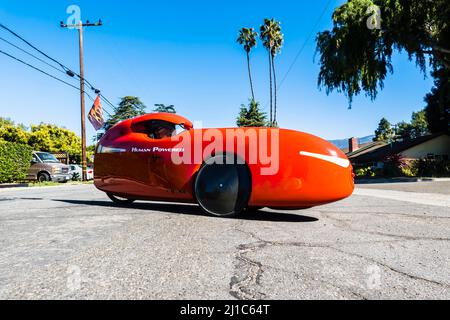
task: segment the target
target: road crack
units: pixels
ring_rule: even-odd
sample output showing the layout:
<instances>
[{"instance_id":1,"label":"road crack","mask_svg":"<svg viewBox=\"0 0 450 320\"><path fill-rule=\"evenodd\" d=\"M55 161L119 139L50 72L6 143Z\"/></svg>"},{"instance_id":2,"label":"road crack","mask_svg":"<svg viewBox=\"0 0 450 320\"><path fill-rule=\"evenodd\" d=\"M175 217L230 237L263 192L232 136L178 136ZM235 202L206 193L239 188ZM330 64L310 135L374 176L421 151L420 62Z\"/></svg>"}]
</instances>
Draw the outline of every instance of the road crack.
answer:
<instances>
[{"instance_id":1,"label":"road crack","mask_svg":"<svg viewBox=\"0 0 450 320\"><path fill-rule=\"evenodd\" d=\"M337 228L342 229L346 231L355 232L374 235L390 237L398 239L402 239L412 241L450 241L450 238L438 237L425 237L415 236L399 235L388 233L376 231L371 231L358 229L351 226L349 222L340 219L335 217L330 216L330 214L322 211L321 214L326 218L335 222L334 226Z\"/></svg>"},{"instance_id":2,"label":"road crack","mask_svg":"<svg viewBox=\"0 0 450 320\"><path fill-rule=\"evenodd\" d=\"M235 230L244 234L257 241L252 243L242 244L236 247L237 251L235 255L235 270L230 282L230 295L239 300L261 300L268 296L259 289L261 285L261 279L265 269L276 269L276 267L265 265L262 262L249 258L248 255L271 246L288 247L286 246L308 248L320 248L333 250L345 255L354 257L368 261L373 264L378 265L393 272L417 281L421 281L447 288L450 288L450 284L445 283L411 274L366 256L341 249L331 244L316 244L301 242L287 242L271 241L265 240L251 232L240 229L236 227ZM361 299L367 299L365 296L349 288L342 288L336 285L319 279L322 282L331 285L336 288L345 291L354 296ZM393 240L391 241L378 241L381 242L394 242L403 240ZM439 240L447 241L450 239L440 239ZM408 238L405 240L418 240ZM295 273L295 271L286 271Z\"/></svg>"}]
</instances>

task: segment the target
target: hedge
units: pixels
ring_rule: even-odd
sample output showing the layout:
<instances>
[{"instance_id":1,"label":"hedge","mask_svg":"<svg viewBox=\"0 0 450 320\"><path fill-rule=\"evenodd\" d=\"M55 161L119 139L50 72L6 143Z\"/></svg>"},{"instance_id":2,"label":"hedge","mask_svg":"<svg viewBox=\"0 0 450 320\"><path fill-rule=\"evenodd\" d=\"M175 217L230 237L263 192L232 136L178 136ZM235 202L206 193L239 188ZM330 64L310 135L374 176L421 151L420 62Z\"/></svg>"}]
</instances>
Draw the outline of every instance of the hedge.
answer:
<instances>
[{"instance_id":1,"label":"hedge","mask_svg":"<svg viewBox=\"0 0 450 320\"><path fill-rule=\"evenodd\" d=\"M8 183L25 180L27 172L30 167L32 158L32 148L26 145L13 143L4 141L0 141L0 183Z\"/></svg>"}]
</instances>

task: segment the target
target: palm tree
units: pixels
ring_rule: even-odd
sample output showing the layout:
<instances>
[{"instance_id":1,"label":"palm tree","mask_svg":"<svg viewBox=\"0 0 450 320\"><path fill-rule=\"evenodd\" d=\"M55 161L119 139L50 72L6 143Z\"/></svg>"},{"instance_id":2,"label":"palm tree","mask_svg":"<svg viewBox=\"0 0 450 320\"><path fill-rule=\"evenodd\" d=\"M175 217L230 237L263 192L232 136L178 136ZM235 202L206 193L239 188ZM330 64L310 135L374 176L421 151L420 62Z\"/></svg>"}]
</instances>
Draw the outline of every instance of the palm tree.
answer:
<instances>
[{"instance_id":1,"label":"palm tree","mask_svg":"<svg viewBox=\"0 0 450 320\"><path fill-rule=\"evenodd\" d=\"M269 67L270 89L270 120L269 124L272 125L273 121L273 103L272 72L272 48L274 45L274 33L275 23L274 19L264 19L264 23L260 28L260 37L262 41L264 46L268 50L269 63Z\"/></svg>"},{"instance_id":2,"label":"palm tree","mask_svg":"<svg viewBox=\"0 0 450 320\"><path fill-rule=\"evenodd\" d=\"M274 81L274 114L273 123L275 127L278 127L277 118L277 82L275 66L275 59L276 55L280 53L284 42L284 36L281 32L280 22L275 21L275 25L273 37L274 41L274 45L272 46L271 55L272 69Z\"/></svg>"},{"instance_id":3,"label":"palm tree","mask_svg":"<svg viewBox=\"0 0 450 320\"><path fill-rule=\"evenodd\" d=\"M269 65L270 87L270 126L277 126L277 84L275 68L274 60L276 55L280 52L283 44L284 38L281 32L281 28L280 23L274 19L265 19L263 24L260 28L260 37L263 42L264 47L267 49L269 57ZM273 92L272 83L274 83L275 109L273 113Z\"/></svg>"},{"instance_id":4,"label":"palm tree","mask_svg":"<svg viewBox=\"0 0 450 320\"><path fill-rule=\"evenodd\" d=\"M237 40L237 42L243 46L245 51L246 51L247 59L248 71L250 83L252 97L253 101L255 101L255 97L254 92L252 76L251 74L250 55L251 50L256 46L256 40L257 34L254 30L253 28L242 28L239 32L239 36Z\"/></svg>"}]
</instances>

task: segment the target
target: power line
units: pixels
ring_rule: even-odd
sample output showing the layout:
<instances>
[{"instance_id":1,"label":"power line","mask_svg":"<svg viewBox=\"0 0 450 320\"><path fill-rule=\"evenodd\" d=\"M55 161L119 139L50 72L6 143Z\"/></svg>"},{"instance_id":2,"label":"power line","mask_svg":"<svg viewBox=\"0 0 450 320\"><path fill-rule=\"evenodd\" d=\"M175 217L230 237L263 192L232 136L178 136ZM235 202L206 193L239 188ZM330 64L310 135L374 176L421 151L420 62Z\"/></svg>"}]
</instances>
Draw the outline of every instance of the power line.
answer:
<instances>
[{"instance_id":1,"label":"power line","mask_svg":"<svg viewBox=\"0 0 450 320\"><path fill-rule=\"evenodd\" d=\"M7 31L19 39L38 52L50 60L56 63L57 64L64 70L65 74L66 74L72 77L75 76L81 80L81 79L85 81L96 94L100 94L107 103L107 104L111 106L114 111L115 111L116 107L107 99L100 92L100 90L96 89L95 86L86 79L81 77L81 75L80 75L64 65L62 63L51 57L22 37L12 30L1 23L0 22L0 27ZM34 57L38 59L40 58Z\"/></svg>"},{"instance_id":2,"label":"power line","mask_svg":"<svg viewBox=\"0 0 450 320\"><path fill-rule=\"evenodd\" d=\"M114 112L116 112L116 108L104 95L100 93L100 95L112 108Z\"/></svg>"},{"instance_id":3,"label":"power line","mask_svg":"<svg viewBox=\"0 0 450 320\"><path fill-rule=\"evenodd\" d=\"M48 63L42 59L23 49L16 45L1 37L0 36L0 40L1 40L24 53L34 58L52 68L61 73L66 74L64 71Z\"/></svg>"},{"instance_id":4,"label":"power line","mask_svg":"<svg viewBox=\"0 0 450 320\"><path fill-rule=\"evenodd\" d=\"M64 84L74 89L79 90L79 87L76 86L59 78L52 75L48 73L43 70L36 67L8 53L1 50L0 49L0 53L29 67L47 76ZM86 92L83 92L93 101L95 101L91 95ZM110 117L111 115L107 110L103 109Z\"/></svg>"},{"instance_id":5,"label":"power line","mask_svg":"<svg viewBox=\"0 0 450 320\"><path fill-rule=\"evenodd\" d=\"M303 52L306 47L307 44L310 40L316 29L317 28L328 9L331 4L331 3L336 0L328 0L321 14L317 20L307 38L298 52L295 57L293 61L289 67L288 70L285 75L279 83L278 88L279 92L290 73L293 69L294 66L297 62L300 56ZM268 101L265 105L264 109L268 108L269 103Z\"/></svg>"},{"instance_id":6,"label":"power line","mask_svg":"<svg viewBox=\"0 0 450 320\"><path fill-rule=\"evenodd\" d=\"M70 69L66 67L62 64L53 58L49 56L45 53L37 48L29 42L19 35L1 23L0 22L0 27L4 29L14 35L14 36L18 38L35 50L37 51L52 61L56 63L62 67L65 71L71 71Z\"/></svg>"},{"instance_id":7,"label":"power line","mask_svg":"<svg viewBox=\"0 0 450 320\"><path fill-rule=\"evenodd\" d=\"M79 90L79 88L74 85L67 82L48 73L28 63L1 50L0 49L0 53L5 55L12 59L13 59L35 70L56 80L69 86L77 90Z\"/></svg>"},{"instance_id":8,"label":"power line","mask_svg":"<svg viewBox=\"0 0 450 320\"><path fill-rule=\"evenodd\" d=\"M297 62L300 56L303 52L311 38L321 21L328 9L331 4L334 0L328 0L325 7L310 32L307 38L302 46L298 52L294 60L289 67L287 72L283 78L279 85L279 89L280 89L292 70L294 66Z\"/></svg>"}]
</instances>

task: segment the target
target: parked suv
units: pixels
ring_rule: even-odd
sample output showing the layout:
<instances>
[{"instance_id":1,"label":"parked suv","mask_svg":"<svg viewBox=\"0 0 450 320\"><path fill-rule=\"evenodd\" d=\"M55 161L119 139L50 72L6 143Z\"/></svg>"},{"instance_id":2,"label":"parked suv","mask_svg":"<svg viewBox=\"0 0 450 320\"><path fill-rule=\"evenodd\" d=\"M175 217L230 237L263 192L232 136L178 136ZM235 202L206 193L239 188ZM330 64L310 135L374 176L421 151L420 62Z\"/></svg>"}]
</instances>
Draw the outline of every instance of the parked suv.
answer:
<instances>
[{"instance_id":1,"label":"parked suv","mask_svg":"<svg viewBox=\"0 0 450 320\"><path fill-rule=\"evenodd\" d=\"M40 182L45 182L49 181L58 182L66 182L70 181L72 177L70 173L70 167L59 162L54 155L44 152L33 152L33 156L31 166L28 171L27 180L36 180Z\"/></svg>"}]
</instances>

